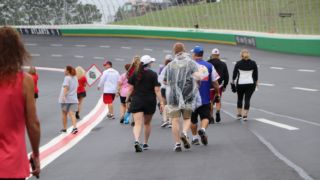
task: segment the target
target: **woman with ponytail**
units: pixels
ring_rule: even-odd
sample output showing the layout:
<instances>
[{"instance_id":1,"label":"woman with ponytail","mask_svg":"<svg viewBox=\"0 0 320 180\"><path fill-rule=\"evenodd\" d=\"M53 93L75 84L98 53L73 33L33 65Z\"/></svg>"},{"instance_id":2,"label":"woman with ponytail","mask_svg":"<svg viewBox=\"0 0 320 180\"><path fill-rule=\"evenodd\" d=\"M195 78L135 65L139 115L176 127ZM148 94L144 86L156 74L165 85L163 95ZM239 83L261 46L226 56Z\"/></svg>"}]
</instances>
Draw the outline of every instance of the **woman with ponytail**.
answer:
<instances>
[{"instance_id":1,"label":"woman with ponytail","mask_svg":"<svg viewBox=\"0 0 320 180\"><path fill-rule=\"evenodd\" d=\"M129 89L126 100L127 104L131 95L131 103L129 109L130 112L133 113L133 116L135 124L133 129L134 139L135 137L134 147L136 152L141 152L148 149L149 147L148 143L149 137L151 133L151 123L152 117L156 110L157 98L160 102L160 112L163 108L163 104L160 91L160 85L158 81L158 77L156 73L150 69L151 64L156 60L148 55L141 56L141 62L137 71L130 77L128 82L129 84ZM141 148L139 141L143 123L144 125L144 142Z\"/></svg>"}]
</instances>

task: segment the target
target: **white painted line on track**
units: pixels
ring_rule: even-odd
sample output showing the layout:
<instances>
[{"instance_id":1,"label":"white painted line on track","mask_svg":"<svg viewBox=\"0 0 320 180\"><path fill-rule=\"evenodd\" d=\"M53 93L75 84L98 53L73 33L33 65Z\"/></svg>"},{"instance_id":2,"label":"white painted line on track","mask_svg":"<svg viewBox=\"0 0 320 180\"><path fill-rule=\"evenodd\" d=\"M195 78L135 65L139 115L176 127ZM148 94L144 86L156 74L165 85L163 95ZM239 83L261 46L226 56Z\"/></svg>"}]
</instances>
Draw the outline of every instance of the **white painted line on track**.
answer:
<instances>
[{"instance_id":1,"label":"white painted line on track","mask_svg":"<svg viewBox=\"0 0 320 180\"><path fill-rule=\"evenodd\" d=\"M220 60L223 62L227 62L227 60L223 59Z\"/></svg>"},{"instance_id":2,"label":"white painted line on track","mask_svg":"<svg viewBox=\"0 0 320 180\"><path fill-rule=\"evenodd\" d=\"M128 50L132 48L130 47L124 47L124 46L120 48L124 49L128 49Z\"/></svg>"},{"instance_id":3,"label":"white painted line on track","mask_svg":"<svg viewBox=\"0 0 320 180\"><path fill-rule=\"evenodd\" d=\"M232 62L232 64L236 64L236 62Z\"/></svg>"},{"instance_id":4,"label":"white painted line on track","mask_svg":"<svg viewBox=\"0 0 320 180\"><path fill-rule=\"evenodd\" d=\"M302 168L295 164L282 154L269 142L259 134L253 130L250 129L251 132L265 145L266 145L269 150L277 157L284 162L290 167L294 169L300 176L302 178L305 180L315 180L307 174L305 170L302 169Z\"/></svg>"},{"instance_id":5,"label":"white painted line on track","mask_svg":"<svg viewBox=\"0 0 320 180\"><path fill-rule=\"evenodd\" d=\"M275 86L275 84L267 83L258 83L259 86L266 86L271 87Z\"/></svg>"},{"instance_id":6,"label":"white painted line on track","mask_svg":"<svg viewBox=\"0 0 320 180\"><path fill-rule=\"evenodd\" d=\"M102 45L98 47L102 48L110 48L110 46L106 45Z\"/></svg>"},{"instance_id":7,"label":"white painted line on track","mask_svg":"<svg viewBox=\"0 0 320 180\"><path fill-rule=\"evenodd\" d=\"M92 57L95 59L104 60L106 58L102 57Z\"/></svg>"},{"instance_id":8,"label":"white painted line on track","mask_svg":"<svg viewBox=\"0 0 320 180\"><path fill-rule=\"evenodd\" d=\"M270 69L279 70L283 70L285 68L281 67L270 67Z\"/></svg>"},{"instance_id":9,"label":"white painted line on track","mask_svg":"<svg viewBox=\"0 0 320 180\"><path fill-rule=\"evenodd\" d=\"M168 53L171 54L173 52L170 50L163 50L164 53Z\"/></svg>"},{"instance_id":10,"label":"white painted line on track","mask_svg":"<svg viewBox=\"0 0 320 180\"><path fill-rule=\"evenodd\" d=\"M60 68L56 68L42 67L36 67L37 70L51 71L56 72L64 72L65 70Z\"/></svg>"},{"instance_id":11,"label":"white painted line on track","mask_svg":"<svg viewBox=\"0 0 320 180\"><path fill-rule=\"evenodd\" d=\"M256 118L255 120L260 122L272 125L278 127L283 128L289 130L298 130L299 128L284 124L276 122L262 118Z\"/></svg>"},{"instance_id":12,"label":"white painted line on track","mask_svg":"<svg viewBox=\"0 0 320 180\"><path fill-rule=\"evenodd\" d=\"M150 51L150 52L154 50L149 48L145 48L142 50L146 51Z\"/></svg>"},{"instance_id":13,"label":"white painted line on track","mask_svg":"<svg viewBox=\"0 0 320 180\"><path fill-rule=\"evenodd\" d=\"M35 43L25 43L25 46L37 46L37 44Z\"/></svg>"},{"instance_id":14,"label":"white painted line on track","mask_svg":"<svg viewBox=\"0 0 320 180\"><path fill-rule=\"evenodd\" d=\"M32 57L39 57L41 55L39 54L31 54Z\"/></svg>"},{"instance_id":15,"label":"white painted line on track","mask_svg":"<svg viewBox=\"0 0 320 180\"><path fill-rule=\"evenodd\" d=\"M292 89L306 91L313 92L317 92L320 90L316 89L314 89L299 87L292 87Z\"/></svg>"},{"instance_id":16,"label":"white painted line on track","mask_svg":"<svg viewBox=\"0 0 320 180\"><path fill-rule=\"evenodd\" d=\"M125 61L125 59L119 58L115 58L116 61Z\"/></svg>"},{"instance_id":17,"label":"white painted line on track","mask_svg":"<svg viewBox=\"0 0 320 180\"><path fill-rule=\"evenodd\" d=\"M268 147L271 152L277 157L281 160L285 162L288 166L294 169L300 176L301 177L305 180L315 180L307 174L302 168L295 164L282 154L269 142L259 134L255 131L249 128L249 129L260 141L261 142ZM236 118L233 114L227 111L223 110L221 110L225 113L230 116L234 118Z\"/></svg>"},{"instance_id":18,"label":"white painted line on track","mask_svg":"<svg viewBox=\"0 0 320 180\"><path fill-rule=\"evenodd\" d=\"M60 44L50 44L50 46L56 47L60 47L64 45Z\"/></svg>"},{"instance_id":19,"label":"white painted line on track","mask_svg":"<svg viewBox=\"0 0 320 180\"><path fill-rule=\"evenodd\" d=\"M304 69L298 69L299 72L316 72L316 70Z\"/></svg>"},{"instance_id":20,"label":"white painted line on track","mask_svg":"<svg viewBox=\"0 0 320 180\"><path fill-rule=\"evenodd\" d=\"M88 45L74 45L77 47L86 47Z\"/></svg>"},{"instance_id":21,"label":"white painted line on track","mask_svg":"<svg viewBox=\"0 0 320 180\"><path fill-rule=\"evenodd\" d=\"M78 55L74 55L75 58L84 58L84 56Z\"/></svg>"},{"instance_id":22,"label":"white painted line on track","mask_svg":"<svg viewBox=\"0 0 320 180\"><path fill-rule=\"evenodd\" d=\"M318 123L302 119L294 117L292 117L288 115L284 115L268 111L263 109L252 107L250 107L251 110L255 110L260 111L267 114L274 116L276 116L289 119L300 122L320 127L320 123ZM223 104L230 105L236 107L237 107L237 104L224 101L223 100ZM234 117L235 119L235 116Z\"/></svg>"},{"instance_id":23,"label":"white painted line on track","mask_svg":"<svg viewBox=\"0 0 320 180\"><path fill-rule=\"evenodd\" d=\"M62 57L62 55L60 54L53 54L50 56L55 57Z\"/></svg>"}]
</instances>

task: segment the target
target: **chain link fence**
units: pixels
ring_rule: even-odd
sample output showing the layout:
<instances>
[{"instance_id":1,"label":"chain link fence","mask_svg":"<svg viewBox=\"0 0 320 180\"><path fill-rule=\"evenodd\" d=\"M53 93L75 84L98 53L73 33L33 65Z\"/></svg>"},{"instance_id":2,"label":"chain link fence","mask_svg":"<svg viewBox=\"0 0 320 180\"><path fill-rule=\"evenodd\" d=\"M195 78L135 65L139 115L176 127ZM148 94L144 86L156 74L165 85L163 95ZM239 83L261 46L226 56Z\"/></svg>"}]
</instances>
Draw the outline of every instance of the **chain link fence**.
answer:
<instances>
[{"instance_id":1,"label":"chain link fence","mask_svg":"<svg viewBox=\"0 0 320 180\"><path fill-rule=\"evenodd\" d=\"M296 34L320 34L320 0L44 0L40 1L26 0L0 0L0 25L49 25L72 24L107 24L130 25L146 26L169 27L195 28L208 29L221 29L251 31L275 33Z\"/></svg>"}]
</instances>

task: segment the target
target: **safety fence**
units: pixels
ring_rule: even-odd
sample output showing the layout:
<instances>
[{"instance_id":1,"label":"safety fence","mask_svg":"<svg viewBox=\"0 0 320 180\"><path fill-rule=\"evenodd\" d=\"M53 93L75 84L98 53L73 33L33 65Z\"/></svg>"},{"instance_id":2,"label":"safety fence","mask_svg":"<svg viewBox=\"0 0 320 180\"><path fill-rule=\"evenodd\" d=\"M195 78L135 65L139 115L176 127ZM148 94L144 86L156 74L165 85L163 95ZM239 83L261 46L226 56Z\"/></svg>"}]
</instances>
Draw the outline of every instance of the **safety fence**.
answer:
<instances>
[{"instance_id":1,"label":"safety fence","mask_svg":"<svg viewBox=\"0 0 320 180\"><path fill-rule=\"evenodd\" d=\"M77 24L107 24L170 27L206 29L221 29L290 34L320 34L320 0L44 0L40 1L20 0L0 0L0 25L54 25Z\"/></svg>"}]
</instances>

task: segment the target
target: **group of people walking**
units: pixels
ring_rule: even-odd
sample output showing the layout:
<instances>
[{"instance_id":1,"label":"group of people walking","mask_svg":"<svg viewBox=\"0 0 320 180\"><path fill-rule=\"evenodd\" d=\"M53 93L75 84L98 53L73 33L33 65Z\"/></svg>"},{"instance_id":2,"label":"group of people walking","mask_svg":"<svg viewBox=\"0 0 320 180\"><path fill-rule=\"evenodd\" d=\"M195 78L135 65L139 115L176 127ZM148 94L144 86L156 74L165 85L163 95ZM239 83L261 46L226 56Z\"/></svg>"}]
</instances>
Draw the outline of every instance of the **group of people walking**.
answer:
<instances>
[{"instance_id":1,"label":"group of people walking","mask_svg":"<svg viewBox=\"0 0 320 180\"><path fill-rule=\"evenodd\" d=\"M229 82L229 76L226 64L220 60L220 53L218 49L213 49L211 57L208 61L203 60L204 50L201 46L195 46L189 54L183 43L176 43L173 47L173 55L166 55L164 65L158 73L152 70L152 66L156 59L148 55L135 56L130 64L125 64L125 73L121 74L113 68L112 62L107 60L103 65L105 69L98 85L98 90L103 91L103 101L108 107L107 119L115 119L113 104L115 97L119 97L121 102L120 113L120 123L128 124L127 117L132 114L133 137L134 141L133 146L136 152L142 152L149 149L149 139L151 132L151 121L158 105L159 109L163 116L161 127L171 127L174 141L174 151L178 152L182 151L182 147L189 149L191 145L208 144L207 128L210 123L220 122L221 97ZM29 176L29 161L27 156L25 138L25 128L29 137L32 150L30 160L33 164L32 175L39 176L40 170L39 149L40 137L40 124L36 112L36 99L40 96L37 84L38 76L35 67L30 67L29 73L24 73L22 68L31 58L24 46L20 36L13 28L3 27L0 31L0 89L3 94L0 103L0 113L2 117L0 121L0 127L6 131L0 131L0 162L4 164L0 166L0 178L8 178L23 179ZM87 81L85 77L85 70L81 67L66 66L64 79L59 97L62 115L62 133L67 132L67 118L70 117L72 124L72 133L77 134L77 119L79 119L83 100L86 96ZM240 54L241 60L237 62L234 68L231 83L232 92L237 93L238 97L237 104L237 120L247 120L251 97L258 83L258 69L255 61L251 60L248 50L242 50ZM216 108L215 118L213 111L214 104ZM190 130L192 135L191 144L189 138ZM142 130L144 135L143 141L141 141ZM182 119L182 127L179 126Z\"/></svg>"}]
</instances>

